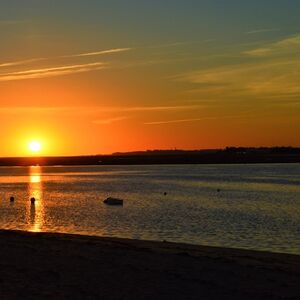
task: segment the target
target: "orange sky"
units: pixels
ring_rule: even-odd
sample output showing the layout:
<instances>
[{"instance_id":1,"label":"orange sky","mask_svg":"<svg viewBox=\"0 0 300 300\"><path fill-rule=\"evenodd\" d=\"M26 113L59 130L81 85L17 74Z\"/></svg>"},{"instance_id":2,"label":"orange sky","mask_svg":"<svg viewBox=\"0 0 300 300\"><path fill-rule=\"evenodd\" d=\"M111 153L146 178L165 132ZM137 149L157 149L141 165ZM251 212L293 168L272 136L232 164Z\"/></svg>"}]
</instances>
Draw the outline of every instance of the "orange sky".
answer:
<instances>
[{"instance_id":1,"label":"orange sky","mask_svg":"<svg viewBox=\"0 0 300 300\"><path fill-rule=\"evenodd\" d=\"M49 0L38 5L31 0L24 5L12 0L10 4L1 4L0 31L2 38L0 61L0 131L1 140L0 156L16 156L31 155L27 144L34 139L42 143L41 155L69 155L96 154L149 149L186 149L219 148L231 146L300 146L299 134L300 130L300 37L292 5L286 8L290 14L288 19L281 10L271 11L261 4L266 13L262 19L251 17L246 9L238 6L239 14L232 9L227 16L221 14L222 7L191 1L190 6L183 6L176 0L171 12L165 4L153 4L159 13L150 17L148 4L142 0L140 6L134 6L134 1L129 1L128 6L135 9L135 13L124 10L123 4L101 4L95 1L87 7L84 1L76 1L73 7L67 6L67 1L62 1L60 8L52 7ZM218 14L219 24L214 23Z\"/></svg>"}]
</instances>

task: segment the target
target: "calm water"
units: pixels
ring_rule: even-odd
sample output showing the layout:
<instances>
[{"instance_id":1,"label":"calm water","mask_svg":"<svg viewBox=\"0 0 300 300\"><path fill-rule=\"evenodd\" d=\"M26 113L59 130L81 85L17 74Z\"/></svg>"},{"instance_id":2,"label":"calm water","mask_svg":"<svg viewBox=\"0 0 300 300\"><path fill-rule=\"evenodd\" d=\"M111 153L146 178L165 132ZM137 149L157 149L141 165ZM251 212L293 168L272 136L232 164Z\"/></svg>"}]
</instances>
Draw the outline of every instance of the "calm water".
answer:
<instances>
[{"instance_id":1,"label":"calm water","mask_svg":"<svg viewBox=\"0 0 300 300\"><path fill-rule=\"evenodd\" d=\"M96 166L8 168L0 168L0 228L34 231L49 231L158 240L164 240L197 244L256 249L300 254L300 164L278 164L276 165L194 165L154 166ZM109 196L121 197L125 200L124 207L111 207L103 205L103 199ZM29 199L32 195L37 198L36 204L31 206ZM13 194L17 200L11 204L8 199Z\"/></svg>"}]
</instances>

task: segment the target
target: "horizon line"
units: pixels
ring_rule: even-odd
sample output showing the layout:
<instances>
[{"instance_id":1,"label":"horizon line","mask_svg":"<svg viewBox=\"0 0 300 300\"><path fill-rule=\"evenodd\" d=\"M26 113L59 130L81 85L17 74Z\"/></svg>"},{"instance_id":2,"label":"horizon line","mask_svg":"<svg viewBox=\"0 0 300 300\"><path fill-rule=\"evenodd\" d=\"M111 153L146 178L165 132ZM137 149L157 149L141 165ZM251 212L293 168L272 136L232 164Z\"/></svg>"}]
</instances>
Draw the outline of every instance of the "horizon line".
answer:
<instances>
[{"instance_id":1,"label":"horizon line","mask_svg":"<svg viewBox=\"0 0 300 300\"><path fill-rule=\"evenodd\" d=\"M31 155L25 156L0 156L0 160L3 159L32 159L55 158L66 158L85 157L108 156L112 156L118 154L140 153L155 152L186 152L217 151L229 149L279 149L277 148L285 149L289 149L300 150L300 146L284 146L229 146L217 148L210 148L188 149L181 149L177 148L169 149L151 149L143 150L121 151L117 151L105 154L97 153L99 154L89 154L67 155L51 155L29 156Z\"/></svg>"}]
</instances>

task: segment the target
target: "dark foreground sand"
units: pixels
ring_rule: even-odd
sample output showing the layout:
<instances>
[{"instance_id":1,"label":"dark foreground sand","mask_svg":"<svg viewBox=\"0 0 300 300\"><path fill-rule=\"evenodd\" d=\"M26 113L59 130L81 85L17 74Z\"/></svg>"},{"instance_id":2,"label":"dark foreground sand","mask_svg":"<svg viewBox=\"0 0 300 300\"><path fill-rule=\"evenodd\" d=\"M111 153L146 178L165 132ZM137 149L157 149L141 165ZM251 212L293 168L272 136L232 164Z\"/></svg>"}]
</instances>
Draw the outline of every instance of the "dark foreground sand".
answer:
<instances>
[{"instance_id":1,"label":"dark foreground sand","mask_svg":"<svg viewBox=\"0 0 300 300\"><path fill-rule=\"evenodd\" d=\"M45 234L5 231L0 231L0 299L97 299L235 299L300 299L300 256L218 248L168 243L152 242L119 239L57 234Z\"/></svg>"}]
</instances>

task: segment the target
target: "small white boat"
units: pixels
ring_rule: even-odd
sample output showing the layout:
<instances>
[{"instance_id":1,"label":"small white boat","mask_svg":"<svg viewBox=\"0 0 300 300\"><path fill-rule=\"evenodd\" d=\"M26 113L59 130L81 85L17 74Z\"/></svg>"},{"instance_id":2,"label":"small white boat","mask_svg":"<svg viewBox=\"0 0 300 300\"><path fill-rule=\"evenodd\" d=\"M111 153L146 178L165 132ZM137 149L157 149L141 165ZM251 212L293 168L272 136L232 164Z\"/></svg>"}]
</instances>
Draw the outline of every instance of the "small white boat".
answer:
<instances>
[{"instance_id":1,"label":"small white boat","mask_svg":"<svg viewBox=\"0 0 300 300\"><path fill-rule=\"evenodd\" d=\"M118 198L109 197L103 201L105 204L110 205L123 205L123 200Z\"/></svg>"}]
</instances>

